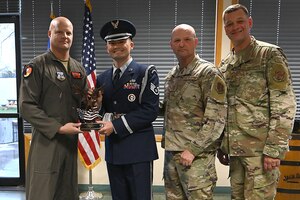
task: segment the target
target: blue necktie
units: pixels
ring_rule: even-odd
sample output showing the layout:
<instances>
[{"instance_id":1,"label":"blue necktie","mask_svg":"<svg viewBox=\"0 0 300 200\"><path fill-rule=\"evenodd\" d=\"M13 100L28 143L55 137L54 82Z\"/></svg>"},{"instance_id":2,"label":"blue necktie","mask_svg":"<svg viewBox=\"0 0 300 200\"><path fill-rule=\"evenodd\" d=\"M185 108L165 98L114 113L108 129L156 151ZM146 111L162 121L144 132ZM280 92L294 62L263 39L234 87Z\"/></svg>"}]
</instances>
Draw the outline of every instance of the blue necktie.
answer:
<instances>
[{"instance_id":1,"label":"blue necktie","mask_svg":"<svg viewBox=\"0 0 300 200\"><path fill-rule=\"evenodd\" d=\"M113 81L113 83L115 86L120 77L121 70L119 68L117 69L116 70L114 74Z\"/></svg>"}]
</instances>

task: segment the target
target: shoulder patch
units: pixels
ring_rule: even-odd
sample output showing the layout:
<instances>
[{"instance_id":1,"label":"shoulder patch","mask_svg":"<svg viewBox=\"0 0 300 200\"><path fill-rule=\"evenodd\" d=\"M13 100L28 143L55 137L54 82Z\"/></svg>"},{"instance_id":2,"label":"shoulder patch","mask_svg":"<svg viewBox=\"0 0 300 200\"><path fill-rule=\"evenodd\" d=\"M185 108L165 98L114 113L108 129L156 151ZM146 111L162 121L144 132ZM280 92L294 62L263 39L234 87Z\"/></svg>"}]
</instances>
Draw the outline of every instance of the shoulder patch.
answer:
<instances>
[{"instance_id":1,"label":"shoulder patch","mask_svg":"<svg viewBox=\"0 0 300 200\"><path fill-rule=\"evenodd\" d=\"M220 76L216 75L213 81L212 87L211 90L211 97L219 101L225 101L226 93L226 86L225 82Z\"/></svg>"},{"instance_id":2,"label":"shoulder patch","mask_svg":"<svg viewBox=\"0 0 300 200\"><path fill-rule=\"evenodd\" d=\"M149 71L150 74L157 73L157 70L154 65L151 65Z\"/></svg>"},{"instance_id":3,"label":"shoulder patch","mask_svg":"<svg viewBox=\"0 0 300 200\"><path fill-rule=\"evenodd\" d=\"M26 78L30 76L33 70L32 66L30 65L25 65L23 69L23 77Z\"/></svg>"},{"instance_id":4,"label":"shoulder patch","mask_svg":"<svg viewBox=\"0 0 300 200\"><path fill-rule=\"evenodd\" d=\"M289 76L288 69L282 65L276 64L270 68L270 88L273 89L284 89L288 86L289 80Z\"/></svg>"}]
</instances>

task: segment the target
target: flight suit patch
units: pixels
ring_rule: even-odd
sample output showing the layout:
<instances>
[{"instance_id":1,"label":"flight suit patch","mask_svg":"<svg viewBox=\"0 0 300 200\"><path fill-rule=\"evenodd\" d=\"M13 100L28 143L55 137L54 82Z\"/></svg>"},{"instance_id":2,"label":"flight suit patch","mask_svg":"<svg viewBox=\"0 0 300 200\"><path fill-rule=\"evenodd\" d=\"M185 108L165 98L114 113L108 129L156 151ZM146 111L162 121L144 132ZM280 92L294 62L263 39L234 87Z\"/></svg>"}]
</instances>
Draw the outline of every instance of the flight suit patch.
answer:
<instances>
[{"instance_id":1,"label":"flight suit patch","mask_svg":"<svg viewBox=\"0 0 300 200\"><path fill-rule=\"evenodd\" d=\"M82 79L82 77L83 77L81 72L71 72L72 77L75 79Z\"/></svg>"},{"instance_id":2,"label":"flight suit patch","mask_svg":"<svg viewBox=\"0 0 300 200\"><path fill-rule=\"evenodd\" d=\"M26 65L25 67L24 65L23 73L23 77L26 78L30 76L33 70L31 66L30 65Z\"/></svg>"},{"instance_id":3,"label":"flight suit patch","mask_svg":"<svg viewBox=\"0 0 300 200\"><path fill-rule=\"evenodd\" d=\"M64 81L66 78L64 74L64 72L56 72L56 76L57 74L56 78L61 81Z\"/></svg>"}]
</instances>

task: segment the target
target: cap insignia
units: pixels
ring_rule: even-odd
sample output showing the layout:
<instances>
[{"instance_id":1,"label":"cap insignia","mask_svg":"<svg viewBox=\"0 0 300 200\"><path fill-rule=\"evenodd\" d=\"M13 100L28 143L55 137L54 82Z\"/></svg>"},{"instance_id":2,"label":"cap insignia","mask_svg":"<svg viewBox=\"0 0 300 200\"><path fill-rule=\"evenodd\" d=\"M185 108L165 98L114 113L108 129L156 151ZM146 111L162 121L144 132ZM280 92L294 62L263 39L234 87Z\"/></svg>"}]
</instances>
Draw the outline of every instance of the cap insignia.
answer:
<instances>
[{"instance_id":1,"label":"cap insignia","mask_svg":"<svg viewBox=\"0 0 300 200\"><path fill-rule=\"evenodd\" d=\"M119 20L118 20L115 22L112 21L111 23L114 29L117 29L118 28Z\"/></svg>"}]
</instances>

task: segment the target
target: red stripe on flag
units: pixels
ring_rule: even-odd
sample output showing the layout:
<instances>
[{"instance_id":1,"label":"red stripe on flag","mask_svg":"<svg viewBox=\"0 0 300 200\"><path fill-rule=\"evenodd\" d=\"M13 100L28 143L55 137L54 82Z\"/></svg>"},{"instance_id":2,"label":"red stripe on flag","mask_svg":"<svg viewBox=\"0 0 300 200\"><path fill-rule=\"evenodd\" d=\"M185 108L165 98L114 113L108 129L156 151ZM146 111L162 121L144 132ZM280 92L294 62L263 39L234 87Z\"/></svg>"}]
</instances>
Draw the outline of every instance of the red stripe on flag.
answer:
<instances>
[{"instance_id":1,"label":"red stripe on flag","mask_svg":"<svg viewBox=\"0 0 300 200\"><path fill-rule=\"evenodd\" d=\"M100 146L100 137L97 131L94 131L90 132L86 132L82 133L82 137L83 136L85 141L82 141L78 143L78 148L82 158L85 163L88 167L94 162L94 160L96 161L101 158L100 157L98 150L97 152L97 147L95 146L96 144L99 148ZM90 159L88 153L91 149L92 154L89 155L94 157ZM86 148L81 144L87 144L88 146L88 148ZM94 136L96 140L95 143L92 137L93 136Z\"/></svg>"},{"instance_id":2,"label":"red stripe on flag","mask_svg":"<svg viewBox=\"0 0 300 200\"><path fill-rule=\"evenodd\" d=\"M101 145L99 143L99 139L98 141L99 137L98 132L94 131L95 132L84 132L84 136L87 142L88 143L90 148L93 153L95 159L96 161L99 157L99 155L96 149L95 144L91 137L91 134L94 134L97 139L97 145Z\"/></svg>"},{"instance_id":3,"label":"red stripe on flag","mask_svg":"<svg viewBox=\"0 0 300 200\"><path fill-rule=\"evenodd\" d=\"M90 74L91 77L93 81L93 83L96 83L96 74L94 70L93 73Z\"/></svg>"},{"instance_id":4,"label":"red stripe on flag","mask_svg":"<svg viewBox=\"0 0 300 200\"><path fill-rule=\"evenodd\" d=\"M92 165L91 164L91 162L87 155L87 154L81 143L82 142L78 142L78 148L81 155L85 164L88 166Z\"/></svg>"}]
</instances>

